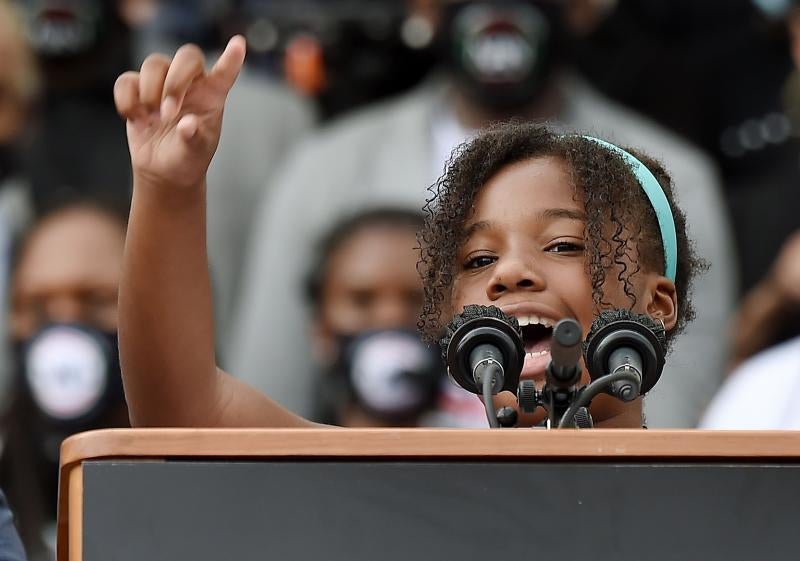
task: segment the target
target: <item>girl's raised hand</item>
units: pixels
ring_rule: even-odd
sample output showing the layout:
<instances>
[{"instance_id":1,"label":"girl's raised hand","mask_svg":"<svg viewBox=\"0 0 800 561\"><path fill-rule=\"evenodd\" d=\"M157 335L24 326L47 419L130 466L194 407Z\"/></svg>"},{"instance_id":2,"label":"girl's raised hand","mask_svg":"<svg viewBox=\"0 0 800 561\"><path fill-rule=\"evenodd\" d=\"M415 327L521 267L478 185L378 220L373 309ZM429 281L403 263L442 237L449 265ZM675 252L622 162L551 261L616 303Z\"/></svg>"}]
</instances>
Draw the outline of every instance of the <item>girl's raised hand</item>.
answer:
<instances>
[{"instance_id":1,"label":"girl's raised hand","mask_svg":"<svg viewBox=\"0 0 800 561\"><path fill-rule=\"evenodd\" d=\"M219 140L225 100L239 73L245 57L246 45L243 37L236 36L231 39L222 55L210 71L206 72L204 55L196 45L184 45L178 49L173 59L158 54L147 56L139 72L127 72L119 77L114 88L115 103L121 116L127 120L127 133L135 181L171 189L192 188L201 185Z\"/></svg>"}]
</instances>

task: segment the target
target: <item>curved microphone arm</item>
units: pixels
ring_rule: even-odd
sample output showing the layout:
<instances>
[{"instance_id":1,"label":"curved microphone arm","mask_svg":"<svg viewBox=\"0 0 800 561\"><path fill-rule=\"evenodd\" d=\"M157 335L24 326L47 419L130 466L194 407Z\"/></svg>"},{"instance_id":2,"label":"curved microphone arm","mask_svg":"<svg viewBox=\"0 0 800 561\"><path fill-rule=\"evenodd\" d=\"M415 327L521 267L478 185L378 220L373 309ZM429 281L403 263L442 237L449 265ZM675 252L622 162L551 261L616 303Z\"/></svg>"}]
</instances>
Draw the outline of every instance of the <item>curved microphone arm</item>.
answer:
<instances>
[{"instance_id":1,"label":"curved microphone arm","mask_svg":"<svg viewBox=\"0 0 800 561\"><path fill-rule=\"evenodd\" d=\"M581 407L588 407L589 403L598 395L604 392L617 382L622 381L626 381L637 385L640 383L640 379L635 373L628 370L619 370L615 372L601 377L584 387L577 399L573 402L565 412L558 424L558 428L572 428L574 425L574 419L576 414Z\"/></svg>"}]
</instances>

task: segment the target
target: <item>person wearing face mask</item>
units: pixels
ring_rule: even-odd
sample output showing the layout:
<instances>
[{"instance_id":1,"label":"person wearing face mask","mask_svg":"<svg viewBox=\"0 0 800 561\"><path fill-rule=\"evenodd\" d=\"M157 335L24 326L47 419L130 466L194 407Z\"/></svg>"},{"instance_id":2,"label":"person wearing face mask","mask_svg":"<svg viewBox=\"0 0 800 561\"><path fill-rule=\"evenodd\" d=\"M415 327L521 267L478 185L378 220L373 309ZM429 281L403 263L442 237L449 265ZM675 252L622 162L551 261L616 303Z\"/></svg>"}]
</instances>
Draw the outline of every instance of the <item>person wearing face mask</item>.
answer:
<instances>
[{"instance_id":1,"label":"person wearing face mask","mask_svg":"<svg viewBox=\"0 0 800 561\"><path fill-rule=\"evenodd\" d=\"M11 406L3 421L3 452L0 461L0 480L18 517L20 532L31 559L51 559L54 544L59 452L61 441L71 434L91 429L129 426L121 379L117 343L117 296L125 232L125 220L114 212L89 203L72 203L40 218L21 241L12 279L10 329L14 344L16 369Z\"/></svg>"},{"instance_id":2,"label":"person wearing face mask","mask_svg":"<svg viewBox=\"0 0 800 561\"><path fill-rule=\"evenodd\" d=\"M800 361L800 231L795 231L784 240L784 244L769 270L744 297L731 329L733 348L731 359L733 371L709 405L700 423L700 428L723 430L800 430L800 410L797 405L800 394L800 379L797 368ZM797 71L800 67L800 2L794 0L775 2L757 2L764 9L770 8L775 19L786 26L790 39L790 52ZM787 95L798 97L800 78L794 76ZM762 398L755 388L769 387L778 389ZM788 210L797 216L796 205L786 204ZM800 114L796 107L800 105L795 100L795 125Z\"/></svg>"},{"instance_id":3,"label":"person wearing face mask","mask_svg":"<svg viewBox=\"0 0 800 561\"><path fill-rule=\"evenodd\" d=\"M108 94L116 76L133 62L130 29L119 16L115 0L75 0L68 2L52 0L15 0L23 19L26 37L38 60L42 71L43 91L41 107L31 129L31 140L24 153L25 169L30 178L33 200L38 213L76 197L91 197L122 209L126 206L131 178L125 151L118 146L124 141L124 131L115 121L115 111Z\"/></svg>"},{"instance_id":4,"label":"person wearing face mask","mask_svg":"<svg viewBox=\"0 0 800 561\"><path fill-rule=\"evenodd\" d=\"M391 208L376 208L354 214L335 226L323 239L306 282L306 293L313 310L311 329L312 346L319 369L314 386L315 404L314 419L324 423L355 427L425 426L446 424L467 427L486 427L485 410L474 397L448 381L438 348L424 345L415 329L423 298L422 286L416 268L418 257L416 233L423 225L422 217L418 212Z\"/></svg>"},{"instance_id":5,"label":"person wearing face mask","mask_svg":"<svg viewBox=\"0 0 800 561\"><path fill-rule=\"evenodd\" d=\"M297 413L309 414L310 357L303 350L302 295L285 291L300 279L311 258L313 241L345 213L377 203L417 208L428 198L425 189L440 175L453 147L490 122L512 118L561 121L570 128L592 131L619 144L635 145L657 156L672 170L699 254L713 264L709 272L696 282L698 320L676 344L674 353L666 369L669 373L649 399L647 409L651 427L691 427L722 378L726 351L718 344L732 307L735 282L729 228L715 171L709 160L683 141L601 96L572 70L568 59L570 32L567 10L572 2L549 0L492 1L411 1L408 27L420 41L428 36L439 53L439 74L421 87L400 98L363 111L341 120L296 150L277 176L277 182L257 213L239 311L228 349L231 370ZM694 367L701 358L708 367L699 376Z\"/></svg>"}]
</instances>

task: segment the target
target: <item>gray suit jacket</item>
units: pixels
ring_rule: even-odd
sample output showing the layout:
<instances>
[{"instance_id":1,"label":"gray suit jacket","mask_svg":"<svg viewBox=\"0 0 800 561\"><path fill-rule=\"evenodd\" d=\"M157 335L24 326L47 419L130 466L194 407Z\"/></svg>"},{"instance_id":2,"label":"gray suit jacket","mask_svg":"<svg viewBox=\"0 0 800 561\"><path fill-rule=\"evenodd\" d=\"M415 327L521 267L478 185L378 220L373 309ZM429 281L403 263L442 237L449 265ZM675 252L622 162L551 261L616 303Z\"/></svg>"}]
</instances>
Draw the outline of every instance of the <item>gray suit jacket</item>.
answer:
<instances>
[{"instance_id":1,"label":"gray suit jacket","mask_svg":"<svg viewBox=\"0 0 800 561\"><path fill-rule=\"evenodd\" d=\"M219 339L227 337L235 296L239 293L244 252L251 225L269 178L278 169L292 147L312 128L314 117L310 105L288 90L285 86L245 71L240 76L230 93L224 116L220 144L207 174L207 244L214 288L215 322Z\"/></svg>"},{"instance_id":2,"label":"gray suit jacket","mask_svg":"<svg viewBox=\"0 0 800 561\"><path fill-rule=\"evenodd\" d=\"M441 88L426 85L399 99L364 110L319 133L295 151L280 174L269 196L263 200L256 218L238 312L229 345L231 371L296 412L305 415L310 412L313 367L307 341L307 312L300 288L317 240L336 222L350 212L372 206L392 204L419 209L427 196L426 189L435 179L431 140L431 119L444 100ZM724 357L723 337L734 291L732 255L728 225L714 169L707 159L678 138L600 96L579 78L565 78L566 105L560 119L568 127L592 132L619 143L639 147L663 161L673 176L699 252L714 264L711 272L697 283L696 298L698 319L678 342L660 384L646 403L650 426L692 426L720 382Z\"/></svg>"}]
</instances>

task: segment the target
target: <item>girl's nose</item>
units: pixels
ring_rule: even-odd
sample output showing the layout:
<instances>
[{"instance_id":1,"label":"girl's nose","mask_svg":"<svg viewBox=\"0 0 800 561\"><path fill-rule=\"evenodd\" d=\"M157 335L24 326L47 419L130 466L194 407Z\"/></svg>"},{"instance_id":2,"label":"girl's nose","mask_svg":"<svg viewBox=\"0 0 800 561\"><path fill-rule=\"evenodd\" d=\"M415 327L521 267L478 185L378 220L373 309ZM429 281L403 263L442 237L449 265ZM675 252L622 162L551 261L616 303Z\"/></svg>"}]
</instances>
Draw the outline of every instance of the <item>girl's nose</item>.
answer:
<instances>
[{"instance_id":1,"label":"girl's nose","mask_svg":"<svg viewBox=\"0 0 800 561\"><path fill-rule=\"evenodd\" d=\"M532 261L518 258L504 260L496 265L492 276L487 286L487 295L492 301L509 292L522 291L542 291L546 285L543 276L536 270Z\"/></svg>"}]
</instances>

